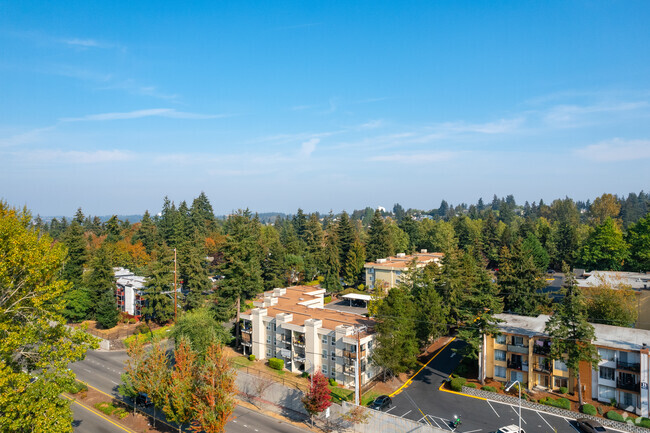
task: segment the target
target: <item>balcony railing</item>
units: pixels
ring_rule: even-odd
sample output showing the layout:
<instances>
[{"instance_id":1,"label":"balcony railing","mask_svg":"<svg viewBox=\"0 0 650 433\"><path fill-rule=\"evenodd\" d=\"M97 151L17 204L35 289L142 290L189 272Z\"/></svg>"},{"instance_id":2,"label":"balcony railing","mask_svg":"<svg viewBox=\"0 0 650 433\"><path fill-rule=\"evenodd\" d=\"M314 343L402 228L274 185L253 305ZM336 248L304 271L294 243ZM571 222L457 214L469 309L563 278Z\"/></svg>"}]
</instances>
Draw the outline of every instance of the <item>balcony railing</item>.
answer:
<instances>
[{"instance_id":1,"label":"balcony railing","mask_svg":"<svg viewBox=\"0 0 650 433\"><path fill-rule=\"evenodd\" d=\"M305 342L301 340L294 340L293 342L294 346L300 347L304 348L305 346Z\"/></svg>"},{"instance_id":2,"label":"balcony railing","mask_svg":"<svg viewBox=\"0 0 650 433\"><path fill-rule=\"evenodd\" d=\"M506 349L510 352L525 354L528 354L528 346L524 346L508 344Z\"/></svg>"},{"instance_id":3,"label":"balcony railing","mask_svg":"<svg viewBox=\"0 0 650 433\"><path fill-rule=\"evenodd\" d=\"M534 368L534 370L540 372L545 373L549 373L550 375L551 369L550 364L544 363L535 363Z\"/></svg>"},{"instance_id":4,"label":"balcony railing","mask_svg":"<svg viewBox=\"0 0 650 433\"><path fill-rule=\"evenodd\" d=\"M620 379L617 379L617 388L630 391L639 392L640 390L640 384L629 381L624 381Z\"/></svg>"},{"instance_id":5,"label":"balcony railing","mask_svg":"<svg viewBox=\"0 0 650 433\"><path fill-rule=\"evenodd\" d=\"M543 355L548 355L550 352L550 345L533 345L533 352L534 354Z\"/></svg>"},{"instance_id":6,"label":"balcony railing","mask_svg":"<svg viewBox=\"0 0 650 433\"><path fill-rule=\"evenodd\" d=\"M354 351L343 350L343 356L347 358L356 359L357 355L357 353L358 352ZM360 352L359 353L359 358L364 358L366 355L366 351L364 350Z\"/></svg>"},{"instance_id":7,"label":"balcony railing","mask_svg":"<svg viewBox=\"0 0 650 433\"><path fill-rule=\"evenodd\" d=\"M507 366L508 368L523 371L528 371L528 364L526 363L512 361L508 361Z\"/></svg>"},{"instance_id":8,"label":"balcony railing","mask_svg":"<svg viewBox=\"0 0 650 433\"><path fill-rule=\"evenodd\" d=\"M616 362L617 369L628 370L628 371L639 372L640 370L640 364L638 363L632 363L620 361Z\"/></svg>"},{"instance_id":9,"label":"balcony railing","mask_svg":"<svg viewBox=\"0 0 650 433\"><path fill-rule=\"evenodd\" d=\"M251 334L252 334L252 328L242 328L241 331L242 333Z\"/></svg>"}]
</instances>

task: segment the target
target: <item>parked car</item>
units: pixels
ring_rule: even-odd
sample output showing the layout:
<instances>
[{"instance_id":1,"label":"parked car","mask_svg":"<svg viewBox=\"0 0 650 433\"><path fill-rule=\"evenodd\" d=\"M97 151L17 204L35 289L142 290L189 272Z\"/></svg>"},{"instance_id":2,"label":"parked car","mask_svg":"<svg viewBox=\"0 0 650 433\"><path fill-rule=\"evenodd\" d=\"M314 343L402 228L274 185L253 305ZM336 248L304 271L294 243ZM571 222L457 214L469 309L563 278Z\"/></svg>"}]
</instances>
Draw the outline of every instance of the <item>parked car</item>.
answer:
<instances>
[{"instance_id":1,"label":"parked car","mask_svg":"<svg viewBox=\"0 0 650 433\"><path fill-rule=\"evenodd\" d=\"M378 397L371 403L370 408L376 410L381 411L388 408L392 405L392 401L390 397L386 395L383 395Z\"/></svg>"},{"instance_id":2,"label":"parked car","mask_svg":"<svg viewBox=\"0 0 650 433\"><path fill-rule=\"evenodd\" d=\"M137 396L136 395L135 402L136 406L151 407L153 404L151 400L146 393L139 392Z\"/></svg>"},{"instance_id":3,"label":"parked car","mask_svg":"<svg viewBox=\"0 0 650 433\"><path fill-rule=\"evenodd\" d=\"M510 425L502 427L495 432L497 433L525 433L525 432L522 428L521 431L520 431L518 426L513 424Z\"/></svg>"},{"instance_id":4,"label":"parked car","mask_svg":"<svg viewBox=\"0 0 650 433\"><path fill-rule=\"evenodd\" d=\"M596 421L589 419L585 418L581 418L576 420L579 429L586 433L605 433L606 429L602 425Z\"/></svg>"}]
</instances>

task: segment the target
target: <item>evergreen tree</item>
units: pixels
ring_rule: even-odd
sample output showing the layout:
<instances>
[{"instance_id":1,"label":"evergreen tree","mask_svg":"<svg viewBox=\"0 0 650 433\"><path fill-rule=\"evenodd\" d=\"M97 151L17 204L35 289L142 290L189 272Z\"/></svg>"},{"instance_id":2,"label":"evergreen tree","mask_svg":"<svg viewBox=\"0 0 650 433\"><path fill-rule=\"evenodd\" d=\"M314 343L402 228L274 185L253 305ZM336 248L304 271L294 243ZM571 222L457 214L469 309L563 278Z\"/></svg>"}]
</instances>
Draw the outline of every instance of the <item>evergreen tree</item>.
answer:
<instances>
[{"instance_id":1,"label":"evergreen tree","mask_svg":"<svg viewBox=\"0 0 650 433\"><path fill-rule=\"evenodd\" d=\"M87 259L86 242L82 226L75 219L70 225L64 234L62 240L68 250L67 259L64 265L62 276L65 280L72 282L75 287L81 286L84 267Z\"/></svg>"},{"instance_id":2,"label":"evergreen tree","mask_svg":"<svg viewBox=\"0 0 650 433\"><path fill-rule=\"evenodd\" d=\"M325 270L324 279L321 285L329 291L334 292L338 292L342 290L340 279L340 267L338 246L338 241L336 236L336 232L332 230L327 236L325 250Z\"/></svg>"},{"instance_id":3,"label":"evergreen tree","mask_svg":"<svg viewBox=\"0 0 650 433\"><path fill-rule=\"evenodd\" d=\"M346 211L343 211L336 227L336 233L338 242L339 258L339 263L341 264L345 263L348 253L352 246L356 238L349 216Z\"/></svg>"},{"instance_id":4,"label":"evergreen tree","mask_svg":"<svg viewBox=\"0 0 650 433\"><path fill-rule=\"evenodd\" d=\"M510 248L502 247L497 280L499 294L503 299L505 311L528 316L535 316L541 313L543 308L548 305L548 298L541 292L546 286L545 276L535 264L532 256L523 246L520 240Z\"/></svg>"},{"instance_id":5,"label":"evergreen tree","mask_svg":"<svg viewBox=\"0 0 650 433\"><path fill-rule=\"evenodd\" d=\"M189 213L190 213L191 229L192 231L197 230L201 235L205 236L208 232L213 231L216 227L216 222L211 204L205 193L202 191L198 197L193 200Z\"/></svg>"},{"instance_id":6,"label":"evergreen tree","mask_svg":"<svg viewBox=\"0 0 650 433\"><path fill-rule=\"evenodd\" d=\"M347 256L343 272L345 284L349 286L355 286L361 283L363 275L366 254L364 248L360 241L355 241Z\"/></svg>"},{"instance_id":7,"label":"evergreen tree","mask_svg":"<svg viewBox=\"0 0 650 433\"><path fill-rule=\"evenodd\" d=\"M321 222L316 214L311 214L306 224L306 229L304 235L304 242L306 243L305 264L305 280L308 281L314 280L319 274L323 274L325 269L324 242L323 232Z\"/></svg>"},{"instance_id":8,"label":"evergreen tree","mask_svg":"<svg viewBox=\"0 0 650 433\"><path fill-rule=\"evenodd\" d=\"M449 206L446 200L442 200L440 205L437 211L437 216L442 219L446 218L449 211Z\"/></svg>"},{"instance_id":9,"label":"evergreen tree","mask_svg":"<svg viewBox=\"0 0 650 433\"><path fill-rule=\"evenodd\" d=\"M493 212L488 212L484 223L482 232L483 246L483 253L488 261L488 267L495 268L498 262L499 257L500 243L498 226L498 222Z\"/></svg>"},{"instance_id":10,"label":"evergreen tree","mask_svg":"<svg viewBox=\"0 0 650 433\"><path fill-rule=\"evenodd\" d=\"M307 218L302 209L299 208L296 215L293 217L292 224L295 232L299 239L305 242L306 240Z\"/></svg>"},{"instance_id":11,"label":"evergreen tree","mask_svg":"<svg viewBox=\"0 0 650 433\"><path fill-rule=\"evenodd\" d=\"M183 291L187 293L185 299L185 307L189 310L203 306L203 293L209 291L212 285L207 270L206 254L198 236L196 236L194 242L184 241L177 250L177 269L180 282L182 282Z\"/></svg>"},{"instance_id":12,"label":"evergreen tree","mask_svg":"<svg viewBox=\"0 0 650 433\"><path fill-rule=\"evenodd\" d=\"M397 222L400 223L403 221L406 216L406 212L405 212L403 207L398 203L396 203L393 207L393 213Z\"/></svg>"},{"instance_id":13,"label":"evergreen tree","mask_svg":"<svg viewBox=\"0 0 650 433\"><path fill-rule=\"evenodd\" d=\"M96 307L96 317L97 323L101 325L105 329L110 329L117 325L119 314L116 304L116 300L114 290L112 289L103 292Z\"/></svg>"},{"instance_id":14,"label":"evergreen tree","mask_svg":"<svg viewBox=\"0 0 650 433\"><path fill-rule=\"evenodd\" d=\"M555 247L555 254L552 258L552 264L555 269L559 269L562 262L572 265L575 261L579 247L578 235L576 226L566 223L559 223L557 229L553 229L552 242Z\"/></svg>"},{"instance_id":15,"label":"evergreen tree","mask_svg":"<svg viewBox=\"0 0 650 433\"><path fill-rule=\"evenodd\" d=\"M390 290L379 306L375 319L376 343L372 356L373 362L379 366L395 375L405 372L415 367L419 351L414 320L415 310L412 299L408 291L399 286Z\"/></svg>"},{"instance_id":16,"label":"evergreen tree","mask_svg":"<svg viewBox=\"0 0 650 433\"><path fill-rule=\"evenodd\" d=\"M120 221L115 214L104 224L106 234L107 234L106 242L115 243L122 239L120 225Z\"/></svg>"},{"instance_id":17,"label":"evergreen tree","mask_svg":"<svg viewBox=\"0 0 650 433\"><path fill-rule=\"evenodd\" d=\"M522 245L523 250L528 254L532 256L535 265L541 272L545 272L549 268L550 258L548 253L534 233L529 233L525 239Z\"/></svg>"},{"instance_id":18,"label":"evergreen tree","mask_svg":"<svg viewBox=\"0 0 650 433\"><path fill-rule=\"evenodd\" d=\"M626 267L631 270L639 272L644 271L650 271L650 214L640 220L629 228L626 239L630 246L630 258Z\"/></svg>"},{"instance_id":19,"label":"evergreen tree","mask_svg":"<svg viewBox=\"0 0 650 433\"><path fill-rule=\"evenodd\" d=\"M580 370L580 362L587 362L597 370L600 357L596 348L592 343L595 338L595 332L593 327L587 320L587 310L584 296L578 287L572 272L567 265L563 264L562 270L565 276L564 286L562 290L563 298L561 302L555 304L555 311L546 323L545 331L551 338L551 347L550 358L563 361L570 370L576 375L578 388L579 404L583 406L582 386Z\"/></svg>"},{"instance_id":20,"label":"evergreen tree","mask_svg":"<svg viewBox=\"0 0 650 433\"><path fill-rule=\"evenodd\" d=\"M89 275L87 286L88 285L91 304L90 316L96 318L99 310L99 306L102 301L106 301L105 293L112 293L115 287L114 276L106 245L102 245L96 252L95 257L92 262L92 269ZM114 297L113 304L116 304Z\"/></svg>"},{"instance_id":21,"label":"evergreen tree","mask_svg":"<svg viewBox=\"0 0 650 433\"><path fill-rule=\"evenodd\" d=\"M138 241L142 242L148 255L151 254L160 243L160 241L156 227L147 209L144 214L142 219L140 222L140 226L132 238L134 244Z\"/></svg>"},{"instance_id":22,"label":"evergreen tree","mask_svg":"<svg viewBox=\"0 0 650 433\"><path fill-rule=\"evenodd\" d=\"M163 207L160 216L157 220L157 225L158 231L164 240L168 245L173 246L171 243L175 232L175 228L178 224L177 220L179 217L178 212L174 203L170 201L167 195L164 199Z\"/></svg>"},{"instance_id":23,"label":"evergreen tree","mask_svg":"<svg viewBox=\"0 0 650 433\"><path fill-rule=\"evenodd\" d=\"M89 290L84 287L72 287L64 294L65 308L62 312L62 314L69 322L78 323L89 318L90 312L93 305L91 303Z\"/></svg>"},{"instance_id":24,"label":"evergreen tree","mask_svg":"<svg viewBox=\"0 0 650 433\"><path fill-rule=\"evenodd\" d=\"M428 265L424 268L416 268L414 262L407 273L406 277L402 281L401 286L410 292L415 306L414 318L416 335L420 347L426 347L432 341L444 334L447 330L446 326L449 308L443 303L442 299L437 290L437 283L441 276L441 268L436 264L432 264Z\"/></svg>"},{"instance_id":25,"label":"evergreen tree","mask_svg":"<svg viewBox=\"0 0 650 433\"><path fill-rule=\"evenodd\" d=\"M157 260L150 264L147 271L144 297L145 301L145 305L142 309L142 313L148 320L152 320L160 324L166 323L173 319L174 315L173 294L173 258L172 254L168 248L163 246L158 251Z\"/></svg>"},{"instance_id":26,"label":"evergreen tree","mask_svg":"<svg viewBox=\"0 0 650 433\"><path fill-rule=\"evenodd\" d=\"M85 220L85 217L82 211L81 207L79 207L76 212L73 221L80 225L83 225Z\"/></svg>"},{"instance_id":27,"label":"evergreen tree","mask_svg":"<svg viewBox=\"0 0 650 433\"><path fill-rule=\"evenodd\" d=\"M409 241L409 251L418 250L422 248L422 238L423 236L420 223L408 217L404 217L399 224L400 229L404 231L408 235Z\"/></svg>"},{"instance_id":28,"label":"evergreen tree","mask_svg":"<svg viewBox=\"0 0 650 433\"><path fill-rule=\"evenodd\" d=\"M380 258L384 258L391 255L392 249L390 234L387 228L380 211L376 210L371 222L369 232L369 237L366 250L367 250L367 257L369 261L375 261Z\"/></svg>"}]
</instances>

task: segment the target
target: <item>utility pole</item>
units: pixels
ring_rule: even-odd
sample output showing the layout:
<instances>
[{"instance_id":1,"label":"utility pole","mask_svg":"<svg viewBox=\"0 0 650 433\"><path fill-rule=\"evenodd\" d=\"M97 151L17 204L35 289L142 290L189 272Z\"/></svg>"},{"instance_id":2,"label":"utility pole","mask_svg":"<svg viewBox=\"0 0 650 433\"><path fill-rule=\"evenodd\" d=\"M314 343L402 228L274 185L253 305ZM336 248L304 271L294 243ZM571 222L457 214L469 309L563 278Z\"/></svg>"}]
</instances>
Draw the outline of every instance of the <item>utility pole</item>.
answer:
<instances>
[{"instance_id":1,"label":"utility pole","mask_svg":"<svg viewBox=\"0 0 650 433\"><path fill-rule=\"evenodd\" d=\"M177 251L175 247L174 249L174 321L176 324L177 316Z\"/></svg>"},{"instance_id":2,"label":"utility pole","mask_svg":"<svg viewBox=\"0 0 650 433\"><path fill-rule=\"evenodd\" d=\"M359 329L356 330L357 342L356 355L355 382L356 386L355 387L355 404L358 405L360 404L360 391L361 383L360 348L360 342Z\"/></svg>"}]
</instances>

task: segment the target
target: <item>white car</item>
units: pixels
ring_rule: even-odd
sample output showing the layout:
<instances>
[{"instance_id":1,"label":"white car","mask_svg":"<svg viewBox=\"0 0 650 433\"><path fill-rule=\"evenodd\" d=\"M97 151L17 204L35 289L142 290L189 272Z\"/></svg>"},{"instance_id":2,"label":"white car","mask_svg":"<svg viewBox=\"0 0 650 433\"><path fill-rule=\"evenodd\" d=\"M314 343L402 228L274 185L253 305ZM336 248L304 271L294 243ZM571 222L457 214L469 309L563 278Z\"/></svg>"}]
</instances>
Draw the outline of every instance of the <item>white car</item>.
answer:
<instances>
[{"instance_id":1,"label":"white car","mask_svg":"<svg viewBox=\"0 0 650 433\"><path fill-rule=\"evenodd\" d=\"M495 432L497 433L519 433L519 427L516 425L512 424L507 426L502 427ZM525 432L522 428L520 433L525 433Z\"/></svg>"}]
</instances>

